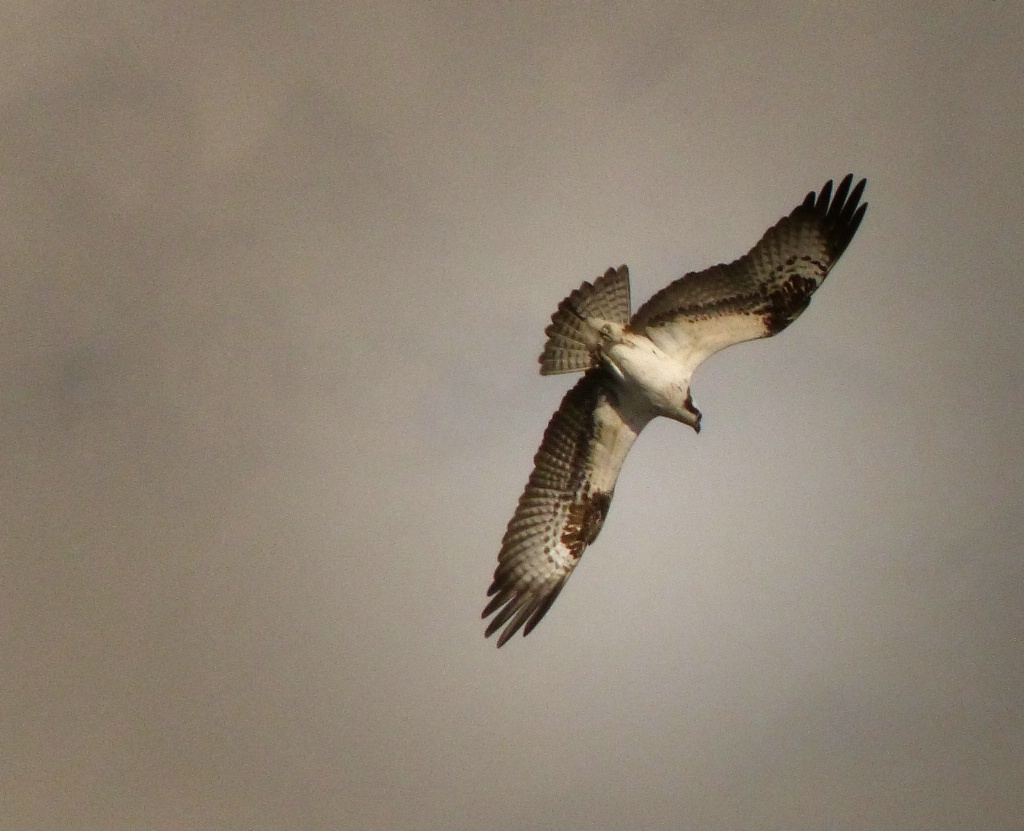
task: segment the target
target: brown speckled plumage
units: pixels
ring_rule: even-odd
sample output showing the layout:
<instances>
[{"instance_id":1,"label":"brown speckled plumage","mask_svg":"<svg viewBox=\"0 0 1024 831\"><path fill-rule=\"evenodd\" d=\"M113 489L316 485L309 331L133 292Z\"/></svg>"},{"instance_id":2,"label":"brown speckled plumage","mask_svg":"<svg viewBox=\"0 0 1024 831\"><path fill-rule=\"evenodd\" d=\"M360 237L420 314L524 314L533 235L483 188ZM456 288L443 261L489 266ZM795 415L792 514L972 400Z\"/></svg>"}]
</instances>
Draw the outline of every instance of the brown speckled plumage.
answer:
<instances>
[{"instance_id":1,"label":"brown speckled plumage","mask_svg":"<svg viewBox=\"0 0 1024 831\"><path fill-rule=\"evenodd\" d=\"M699 430L701 417L689 393L691 372L712 354L734 343L775 335L796 320L857 232L868 205L860 203L866 182L847 175L833 194L831 181L768 230L750 252L735 261L685 275L657 293L630 318L629 270L623 265L572 292L559 306L546 330L548 339L540 359L542 375L585 370L585 376L568 392L547 427L528 482L504 536L483 617L494 615L486 630L487 637L505 626L497 642L499 647L521 628L527 635L546 614L587 547L597 538L607 515L619 470L634 440L646 424L657 415L669 416Z\"/></svg>"}]
</instances>

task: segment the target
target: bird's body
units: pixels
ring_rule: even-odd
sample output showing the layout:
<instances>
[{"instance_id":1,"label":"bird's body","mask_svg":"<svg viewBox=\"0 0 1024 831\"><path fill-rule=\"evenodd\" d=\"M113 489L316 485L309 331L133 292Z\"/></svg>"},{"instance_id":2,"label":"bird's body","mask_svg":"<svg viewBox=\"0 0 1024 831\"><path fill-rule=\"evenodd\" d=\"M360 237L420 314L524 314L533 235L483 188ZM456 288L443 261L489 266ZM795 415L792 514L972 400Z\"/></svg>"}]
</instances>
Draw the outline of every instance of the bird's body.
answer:
<instances>
[{"instance_id":1,"label":"bird's body","mask_svg":"<svg viewBox=\"0 0 1024 831\"><path fill-rule=\"evenodd\" d=\"M658 292L631 317L627 266L609 270L592 284L587 281L560 304L546 332L548 340L540 359L542 375L584 371L584 377L568 392L550 422L534 461L533 471L503 539L484 617L495 615L486 629L488 637L504 625L499 647L523 626L528 634L549 609L587 546L595 540L605 520L623 460L643 427L658 415L673 419L700 430L701 414L693 405L689 384L694 371L709 357L729 345L777 334L798 317L854 235L868 206L859 203L866 182L862 179L851 192L852 176L846 176L833 197L831 181L771 228L748 254L731 263L688 274Z\"/></svg>"},{"instance_id":2,"label":"bird's body","mask_svg":"<svg viewBox=\"0 0 1024 831\"><path fill-rule=\"evenodd\" d=\"M685 404L692 374L699 362L681 361L664 351L646 334L631 332L623 328L617 333L611 333L601 348L600 359L619 384L621 405L638 412L649 414L649 418L663 416L692 424L696 416Z\"/></svg>"}]
</instances>

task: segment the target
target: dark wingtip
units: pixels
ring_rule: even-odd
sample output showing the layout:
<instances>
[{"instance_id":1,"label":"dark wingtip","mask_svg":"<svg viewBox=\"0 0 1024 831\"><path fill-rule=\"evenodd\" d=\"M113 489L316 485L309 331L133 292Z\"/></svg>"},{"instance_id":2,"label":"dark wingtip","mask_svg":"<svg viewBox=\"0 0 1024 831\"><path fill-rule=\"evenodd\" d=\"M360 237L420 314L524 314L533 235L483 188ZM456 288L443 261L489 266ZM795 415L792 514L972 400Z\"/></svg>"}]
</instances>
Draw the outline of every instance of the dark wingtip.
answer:
<instances>
[{"instance_id":1,"label":"dark wingtip","mask_svg":"<svg viewBox=\"0 0 1024 831\"><path fill-rule=\"evenodd\" d=\"M847 174L841 181L839 186L836 190L833 199L833 206L845 206L852 181L852 174Z\"/></svg>"},{"instance_id":2,"label":"dark wingtip","mask_svg":"<svg viewBox=\"0 0 1024 831\"><path fill-rule=\"evenodd\" d=\"M848 225L850 238L854 235L859 227L864 216L869 203L864 202L860 205L854 213Z\"/></svg>"},{"instance_id":3,"label":"dark wingtip","mask_svg":"<svg viewBox=\"0 0 1024 831\"><path fill-rule=\"evenodd\" d=\"M830 178L821 189L818 197L816 201L816 206L827 210L832 196L833 181Z\"/></svg>"},{"instance_id":4,"label":"dark wingtip","mask_svg":"<svg viewBox=\"0 0 1024 831\"><path fill-rule=\"evenodd\" d=\"M833 180L828 180L812 201L813 191L804 202L801 208L810 208L824 220L824 229L829 236L834 247L833 256L837 258L843 253L857 231L866 211L867 203L860 203L867 183L865 178L860 179L853 187L853 174L847 174L840 182L833 195Z\"/></svg>"}]
</instances>

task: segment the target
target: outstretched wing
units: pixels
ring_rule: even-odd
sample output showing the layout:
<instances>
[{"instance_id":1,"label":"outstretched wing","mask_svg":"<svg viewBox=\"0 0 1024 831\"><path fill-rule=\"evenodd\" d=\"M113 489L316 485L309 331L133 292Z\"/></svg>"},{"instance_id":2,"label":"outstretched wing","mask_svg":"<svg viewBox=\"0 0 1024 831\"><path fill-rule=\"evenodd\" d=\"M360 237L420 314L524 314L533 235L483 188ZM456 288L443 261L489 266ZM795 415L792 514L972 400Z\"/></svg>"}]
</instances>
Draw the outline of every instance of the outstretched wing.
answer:
<instances>
[{"instance_id":1,"label":"outstretched wing","mask_svg":"<svg viewBox=\"0 0 1024 831\"><path fill-rule=\"evenodd\" d=\"M750 252L736 261L685 275L660 291L639 309L629 324L630 330L646 333L658 346L695 368L706 358L728 345L777 334L799 316L855 235L868 205L859 203L867 180L861 180L851 191L852 175L845 176L833 196L831 179L817 195L812 191L798 207L767 231Z\"/></svg>"},{"instance_id":2,"label":"outstretched wing","mask_svg":"<svg viewBox=\"0 0 1024 831\"><path fill-rule=\"evenodd\" d=\"M534 468L504 536L489 594L492 598L481 616L496 614L486 628L486 637L505 626L497 645L501 646L525 624L524 634L528 634L550 608L587 546L597 538L606 517L622 462L649 417L628 414L620 405L613 382L602 367L591 370L567 393L549 423L534 461Z\"/></svg>"}]
</instances>

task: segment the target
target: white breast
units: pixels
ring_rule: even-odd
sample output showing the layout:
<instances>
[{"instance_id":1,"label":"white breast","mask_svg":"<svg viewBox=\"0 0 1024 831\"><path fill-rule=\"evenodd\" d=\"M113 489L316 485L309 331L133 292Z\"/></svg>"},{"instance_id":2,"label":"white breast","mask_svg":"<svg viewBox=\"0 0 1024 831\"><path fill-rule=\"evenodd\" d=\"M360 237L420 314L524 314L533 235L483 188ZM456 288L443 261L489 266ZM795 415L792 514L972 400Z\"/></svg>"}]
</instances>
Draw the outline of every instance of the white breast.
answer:
<instances>
[{"instance_id":1,"label":"white breast","mask_svg":"<svg viewBox=\"0 0 1024 831\"><path fill-rule=\"evenodd\" d=\"M683 411L693 367L664 351L647 336L630 333L623 333L621 340L606 347L604 353L612 366L613 371L617 370L625 388L647 403L655 413L675 418Z\"/></svg>"}]
</instances>

